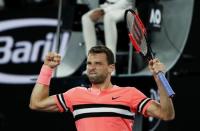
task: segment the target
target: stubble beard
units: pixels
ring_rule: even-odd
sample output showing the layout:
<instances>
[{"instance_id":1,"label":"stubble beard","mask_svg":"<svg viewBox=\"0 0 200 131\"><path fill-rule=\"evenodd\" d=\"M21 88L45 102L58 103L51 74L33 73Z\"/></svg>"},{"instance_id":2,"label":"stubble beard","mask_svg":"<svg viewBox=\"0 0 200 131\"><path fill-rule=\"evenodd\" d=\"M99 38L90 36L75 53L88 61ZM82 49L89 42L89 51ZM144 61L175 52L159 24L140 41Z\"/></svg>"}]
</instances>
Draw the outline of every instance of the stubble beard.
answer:
<instances>
[{"instance_id":1,"label":"stubble beard","mask_svg":"<svg viewBox=\"0 0 200 131\"><path fill-rule=\"evenodd\" d=\"M106 74L104 75L100 75L92 76L88 75L89 81L93 84L100 84L105 82L107 75Z\"/></svg>"}]
</instances>

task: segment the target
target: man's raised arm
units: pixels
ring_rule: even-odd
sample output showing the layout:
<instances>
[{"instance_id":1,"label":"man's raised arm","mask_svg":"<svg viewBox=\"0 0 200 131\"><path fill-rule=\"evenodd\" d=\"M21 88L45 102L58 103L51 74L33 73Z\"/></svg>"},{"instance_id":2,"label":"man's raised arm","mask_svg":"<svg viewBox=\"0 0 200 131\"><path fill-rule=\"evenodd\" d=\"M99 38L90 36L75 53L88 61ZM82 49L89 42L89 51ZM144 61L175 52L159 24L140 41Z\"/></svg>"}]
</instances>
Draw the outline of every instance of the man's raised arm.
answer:
<instances>
[{"instance_id":1,"label":"man's raised arm","mask_svg":"<svg viewBox=\"0 0 200 131\"><path fill-rule=\"evenodd\" d=\"M51 52L47 54L45 58L44 63L40 71L40 73L38 77L35 85L32 91L32 94L31 94L29 107L34 110L43 111L54 112L58 111L58 108L54 99L53 96L49 96L49 88L50 82L54 69L59 65L61 61L61 57L59 54L52 52Z\"/></svg>"}]
</instances>

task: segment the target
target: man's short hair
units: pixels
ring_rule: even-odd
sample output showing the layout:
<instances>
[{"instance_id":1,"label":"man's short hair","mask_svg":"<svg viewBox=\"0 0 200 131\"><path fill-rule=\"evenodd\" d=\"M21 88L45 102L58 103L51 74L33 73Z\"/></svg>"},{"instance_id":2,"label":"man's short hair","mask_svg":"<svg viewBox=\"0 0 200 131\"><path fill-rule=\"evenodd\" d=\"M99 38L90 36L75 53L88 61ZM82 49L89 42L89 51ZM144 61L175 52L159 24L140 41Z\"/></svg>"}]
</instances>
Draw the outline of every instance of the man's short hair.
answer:
<instances>
[{"instance_id":1,"label":"man's short hair","mask_svg":"<svg viewBox=\"0 0 200 131\"><path fill-rule=\"evenodd\" d=\"M104 45L97 45L95 46L90 49L88 54L94 54L101 53L105 53L107 57L107 60L108 64L114 64L115 63L114 56L113 52L107 47Z\"/></svg>"}]
</instances>

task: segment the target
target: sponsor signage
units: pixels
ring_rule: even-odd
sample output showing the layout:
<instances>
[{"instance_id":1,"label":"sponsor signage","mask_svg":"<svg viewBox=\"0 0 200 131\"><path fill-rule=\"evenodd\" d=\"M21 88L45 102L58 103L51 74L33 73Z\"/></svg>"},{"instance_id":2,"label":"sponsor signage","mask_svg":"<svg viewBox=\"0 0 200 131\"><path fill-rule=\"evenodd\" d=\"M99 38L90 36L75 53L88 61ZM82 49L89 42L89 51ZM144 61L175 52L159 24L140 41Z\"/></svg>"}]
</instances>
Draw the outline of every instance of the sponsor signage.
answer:
<instances>
[{"instance_id":1,"label":"sponsor signage","mask_svg":"<svg viewBox=\"0 0 200 131\"><path fill-rule=\"evenodd\" d=\"M8 13L12 16L8 16L8 19L4 18L0 20L0 84L27 84L34 83L37 77L44 60L45 55L50 51L55 51L59 53L63 56L65 53L70 35L69 31L62 31L60 34L60 41L61 42L57 43L56 29L58 21L57 21L55 13L51 13L55 15L49 16L52 11L49 10L49 13L46 9L42 14L43 14L41 17L41 10L32 10L34 15L32 16L26 13L23 17L17 15L17 18L15 13ZM46 17L44 12L47 12Z\"/></svg>"},{"instance_id":2,"label":"sponsor signage","mask_svg":"<svg viewBox=\"0 0 200 131\"><path fill-rule=\"evenodd\" d=\"M160 31L161 27L162 17L163 6L160 4L150 4L149 20L149 25L148 25L150 29L156 31Z\"/></svg>"}]
</instances>

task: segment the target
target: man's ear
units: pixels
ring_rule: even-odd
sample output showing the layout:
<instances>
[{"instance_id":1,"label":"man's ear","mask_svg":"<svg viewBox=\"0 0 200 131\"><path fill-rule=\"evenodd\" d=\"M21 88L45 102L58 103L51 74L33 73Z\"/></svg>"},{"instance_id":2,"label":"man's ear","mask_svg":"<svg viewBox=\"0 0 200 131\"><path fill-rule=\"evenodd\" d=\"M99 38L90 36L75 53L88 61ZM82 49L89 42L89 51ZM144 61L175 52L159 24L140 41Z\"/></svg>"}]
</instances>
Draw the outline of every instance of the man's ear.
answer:
<instances>
[{"instance_id":1,"label":"man's ear","mask_svg":"<svg viewBox=\"0 0 200 131\"><path fill-rule=\"evenodd\" d=\"M115 64L110 64L109 67L109 72L112 73L115 69Z\"/></svg>"}]
</instances>

